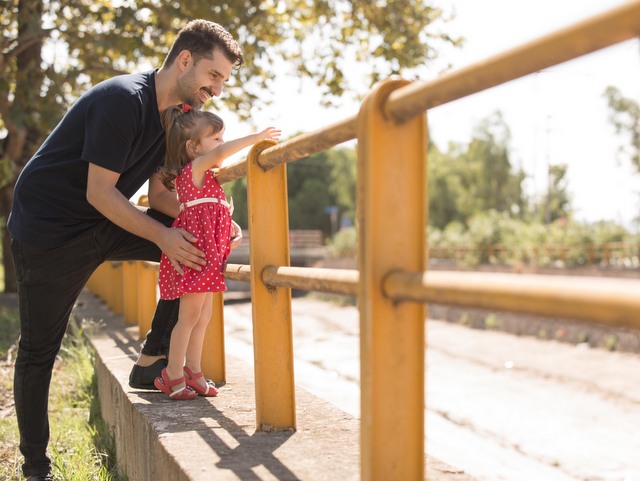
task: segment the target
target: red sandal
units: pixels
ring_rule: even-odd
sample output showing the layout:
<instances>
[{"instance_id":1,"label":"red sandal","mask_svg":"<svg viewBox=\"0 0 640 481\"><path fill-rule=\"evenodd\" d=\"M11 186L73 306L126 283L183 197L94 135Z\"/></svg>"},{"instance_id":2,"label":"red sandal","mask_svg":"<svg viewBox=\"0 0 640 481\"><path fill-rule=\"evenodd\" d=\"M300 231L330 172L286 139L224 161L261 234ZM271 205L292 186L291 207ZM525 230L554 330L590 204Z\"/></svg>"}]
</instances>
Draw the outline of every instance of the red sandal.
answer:
<instances>
[{"instance_id":1,"label":"red sandal","mask_svg":"<svg viewBox=\"0 0 640 481\"><path fill-rule=\"evenodd\" d=\"M182 383L186 383L184 377L173 380L169 379L166 368L161 371L161 377L157 377L154 381L155 387L166 394L172 399L177 400L187 400L196 398L199 394L186 384L184 387L172 392L171 387Z\"/></svg>"},{"instance_id":2,"label":"red sandal","mask_svg":"<svg viewBox=\"0 0 640 481\"><path fill-rule=\"evenodd\" d=\"M206 397L212 397L217 396L218 392L213 382L209 380L205 380L206 383L206 387L202 387L197 381L205 376L201 372L197 373L193 373L189 368L185 366L184 369L186 385L195 391L198 395Z\"/></svg>"}]
</instances>

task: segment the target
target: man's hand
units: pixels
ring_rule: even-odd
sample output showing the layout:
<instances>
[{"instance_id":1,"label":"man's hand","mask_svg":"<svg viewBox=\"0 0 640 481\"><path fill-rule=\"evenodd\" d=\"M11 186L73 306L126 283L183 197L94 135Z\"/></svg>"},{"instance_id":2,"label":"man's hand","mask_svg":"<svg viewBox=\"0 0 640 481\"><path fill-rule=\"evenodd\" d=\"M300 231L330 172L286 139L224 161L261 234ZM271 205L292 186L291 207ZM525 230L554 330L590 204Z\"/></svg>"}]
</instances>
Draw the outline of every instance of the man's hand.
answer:
<instances>
[{"instance_id":1,"label":"man's hand","mask_svg":"<svg viewBox=\"0 0 640 481\"><path fill-rule=\"evenodd\" d=\"M230 248L233 249L237 247L241 242L243 237L241 228L240 227L235 221L232 221L231 227L231 231Z\"/></svg>"},{"instance_id":2,"label":"man's hand","mask_svg":"<svg viewBox=\"0 0 640 481\"><path fill-rule=\"evenodd\" d=\"M184 274L182 265L186 266L195 270L200 271L202 266L206 265L205 254L192 244L198 239L187 231L181 228L166 228L165 234L158 245L170 261L173 266L180 275Z\"/></svg>"}]
</instances>

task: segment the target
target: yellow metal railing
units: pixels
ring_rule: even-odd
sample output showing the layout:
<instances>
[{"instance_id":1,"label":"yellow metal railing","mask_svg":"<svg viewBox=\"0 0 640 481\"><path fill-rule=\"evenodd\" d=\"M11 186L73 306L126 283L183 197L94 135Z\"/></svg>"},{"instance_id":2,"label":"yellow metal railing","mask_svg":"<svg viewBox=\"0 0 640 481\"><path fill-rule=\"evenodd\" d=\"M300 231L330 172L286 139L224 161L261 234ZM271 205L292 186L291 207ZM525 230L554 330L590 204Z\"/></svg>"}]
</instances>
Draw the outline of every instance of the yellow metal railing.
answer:
<instances>
[{"instance_id":1,"label":"yellow metal railing","mask_svg":"<svg viewBox=\"0 0 640 481\"><path fill-rule=\"evenodd\" d=\"M585 279L512 274L427 272L426 226L427 212L427 143L426 110L640 35L640 1L634 1L476 64L428 82L410 84L400 79L379 83L364 101L358 115L327 127L275 145L266 141L254 146L247 159L222 169L218 177L222 183L246 176L248 182L251 266L227 265L225 277L251 283L256 379L256 424L258 430L296 428L291 317L291 288L355 295L359 296L361 351L361 476L363 480L423 480L425 474L424 417L425 303L435 302L572 318L624 327L640 328L640 280ZM358 138L358 190L359 261L357 271L289 267L288 223L285 164L353 139ZM105 298L113 310L122 309L127 320L149 321L155 302L155 284L154 269L143 263L137 266L137 281L132 284L121 263L99 268L88 287ZM221 297L217 296L210 339L219 355L206 366L208 376L224 380L224 348ZM403 396L380 396L380 392L401 392ZM124 291L138 289L137 294L124 296ZM137 298L138 310L127 305ZM108 291L115 282L125 287ZM140 326L141 337L148 327Z\"/></svg>"}]
</instances>

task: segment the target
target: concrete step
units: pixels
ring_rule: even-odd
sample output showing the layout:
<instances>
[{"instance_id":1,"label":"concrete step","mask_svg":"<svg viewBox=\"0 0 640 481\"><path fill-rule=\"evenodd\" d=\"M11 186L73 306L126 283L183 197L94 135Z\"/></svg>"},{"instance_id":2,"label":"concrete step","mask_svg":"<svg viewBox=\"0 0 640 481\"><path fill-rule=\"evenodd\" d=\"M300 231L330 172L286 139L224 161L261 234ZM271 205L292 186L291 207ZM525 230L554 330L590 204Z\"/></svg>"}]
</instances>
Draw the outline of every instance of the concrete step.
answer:
<instances>
[{"instance_id":1,"label":"concrete step","mask_svg":"<svg viewBox=\"0 0 640 481\"><path fill-rule=\"evenodd\" d=\"M137 326L125 326L122 316L115 316L98 298L84 291L73 314L99 322L99 327L89 335L96 352L96 370L102 415L114 435L118 463L130 481L284 480L327 481L358 480L360 476L359 451L359 420L325 401L300 388L296 390L297 430L264 432L256 432L254 385L252 366L233 356L227 356L227 384L220 387L218 397L179 402L171 400L162 393L136 390L128 387L128 376L141 343L137 338ZM473 481L469 475L427 456L427 479L435 481Z\"/></svg>"}]
</instances>

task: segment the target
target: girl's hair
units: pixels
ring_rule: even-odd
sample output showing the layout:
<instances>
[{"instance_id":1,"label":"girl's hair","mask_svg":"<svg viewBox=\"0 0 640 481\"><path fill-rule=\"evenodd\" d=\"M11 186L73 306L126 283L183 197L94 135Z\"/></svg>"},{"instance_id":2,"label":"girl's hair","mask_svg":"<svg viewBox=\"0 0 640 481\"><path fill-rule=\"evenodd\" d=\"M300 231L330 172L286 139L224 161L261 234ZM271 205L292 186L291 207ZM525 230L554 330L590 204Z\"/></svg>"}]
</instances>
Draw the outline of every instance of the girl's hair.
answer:
<instances>
[{"instance_id":1,"label":"girl's hair","mask_svg":"<svg viewBox=\"0 0 640 481\"><path fill-rule=\"evenodd\" d=\"M162 182L169 190L175 190L175 179L180 172L194 158L188 153L187 140L197 141L206 129L210 129L213 133L221 131L224 127L224 122L219 116L210 112L192 109L188 106L171 106L162 112L162 121L166 136L166 149L164 162L158 171Z\"/></svg>"},{"instance_id":2,"label":"girl's hair","mask_svg":"<svg viewBox=\"0 0 640 481\"><path fill-rule=\"evenodd\" d=\"M238 69L244 64L244 58L243 53L237 42L229 32L219 24L209 21L201 19L197 19L189 22L179 31L173 44L164 61L164 65L168 66L172 64L182 50L186 50L190 51L196 64L202 58L211 59L213 50L219 48L230 62L233 63L234 69Z\"/></svg>"}]
</instances>

